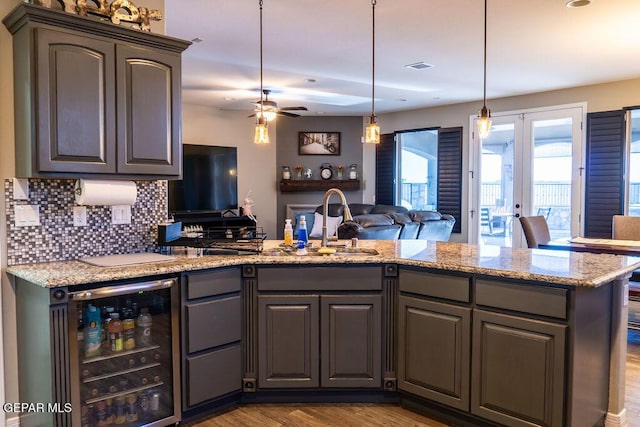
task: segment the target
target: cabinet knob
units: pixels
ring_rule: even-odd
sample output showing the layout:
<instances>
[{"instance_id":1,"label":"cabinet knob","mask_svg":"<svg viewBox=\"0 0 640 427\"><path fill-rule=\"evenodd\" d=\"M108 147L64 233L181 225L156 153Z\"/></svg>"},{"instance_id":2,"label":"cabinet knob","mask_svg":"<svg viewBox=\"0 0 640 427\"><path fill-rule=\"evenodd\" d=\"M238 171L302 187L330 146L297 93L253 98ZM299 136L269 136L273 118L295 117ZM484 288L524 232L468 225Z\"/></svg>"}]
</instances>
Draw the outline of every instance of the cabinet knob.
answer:
<instances>
[{"instance_id":1,"label":"cabinet knob","mask_svg":"<svg viewBox=\"0 0 640 427\"><path fill-rule=\"evenodd\" d=\"M53 300L57 301L61 301L65 299L66 293L65 291L61 289L58 289L53 291L52 296Z\"/></svg>"}]
</instances>

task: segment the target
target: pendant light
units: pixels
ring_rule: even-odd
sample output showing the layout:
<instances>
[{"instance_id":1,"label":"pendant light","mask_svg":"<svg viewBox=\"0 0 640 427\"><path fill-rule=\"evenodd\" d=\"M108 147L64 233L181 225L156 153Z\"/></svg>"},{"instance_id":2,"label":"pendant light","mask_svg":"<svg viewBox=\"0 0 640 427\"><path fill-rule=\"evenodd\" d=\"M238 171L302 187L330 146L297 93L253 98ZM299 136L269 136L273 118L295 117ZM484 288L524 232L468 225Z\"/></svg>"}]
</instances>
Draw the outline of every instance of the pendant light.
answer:
<instances>
[{"instance_id":1,"label":"pendant light","mask_svg":"<svg viewBox=\"0 0 640 427\"><path fill-rule=\"evenodd\" d=\"M377 122L377 118L375 112L375 7L378 0L372 0L372 72L372 94L371 98L372 110L370 117L369 123L365 130L365 136L364 143L379 144L380 142L380 129Z\"/></svg>"},{"instance_id":2,"label":"pendant light","mask_svg":"<svg viewBox=\"0 0 640 427\"><path fill-rule=\"evenodd\" d=\"M486 104L486 79L487 71L486 73L487 63L487 0L484 0L484 64L483 77L484 81L483 86L483 106L478 114L477 125L479 137L481 139L485 139L489 133L491 125L491 113Z\"/></svg>"},{"instance_id":3,"label":"pendant light","mask_svg":"<svg viewBox=\"0 0 640 427\"><path fill-rule=\"evenodd\" d=\"M269 144L268 125L267 127L268 122L266 117L265 117L263 97L263 16L263 0L259 0L260 18L260 23L259 27L260 33L260 110L258 114L256 114L256 125L254 137L254 144Z\"/></svg>"}]
</instances>

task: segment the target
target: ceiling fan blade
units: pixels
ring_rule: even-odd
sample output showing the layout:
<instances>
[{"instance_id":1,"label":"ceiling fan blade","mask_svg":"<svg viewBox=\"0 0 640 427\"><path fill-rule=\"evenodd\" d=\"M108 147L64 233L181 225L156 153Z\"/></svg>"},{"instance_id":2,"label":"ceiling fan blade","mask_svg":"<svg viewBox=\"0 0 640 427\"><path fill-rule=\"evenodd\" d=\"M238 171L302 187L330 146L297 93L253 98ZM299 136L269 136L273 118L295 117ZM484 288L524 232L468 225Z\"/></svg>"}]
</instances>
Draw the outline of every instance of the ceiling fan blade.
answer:
<instances>
[{"instance_id":1,"label":"ceiling fan blade","mask_svg":"<svg viewBox=\"0 0 640 427\"><path fill-rule=\"evenodd\" d=\"M304 111L308 111L308 108L303 106L298 106L296 107L281 107L280 109L281 111L285 110L290 111L297 110Z\"/></svg>"},{"instance_id":2,"label":"ceiling fan blade","mask_svg":"<svg viewBox=\"0 0 640 427\"><path fill-rule=\"evenodd\" d=\"M276 114L278 115L290 117L300 117L300 115L292 113L290 113L283 111L278 111Z\"/></svg>"}]
</instances>

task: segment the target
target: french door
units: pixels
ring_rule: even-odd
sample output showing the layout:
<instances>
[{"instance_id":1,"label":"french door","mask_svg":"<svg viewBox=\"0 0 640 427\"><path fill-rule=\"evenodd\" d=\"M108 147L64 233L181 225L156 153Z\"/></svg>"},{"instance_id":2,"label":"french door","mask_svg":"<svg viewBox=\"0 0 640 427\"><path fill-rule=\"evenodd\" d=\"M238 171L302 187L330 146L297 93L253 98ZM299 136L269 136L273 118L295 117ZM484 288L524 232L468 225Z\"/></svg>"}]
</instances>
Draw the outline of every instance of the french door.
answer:
<instances>
[{"instance_id":1,"label":"french door","mask_svg":"<svg viewBox=\"0 0 640 427\"><path fill-rule=\"evenodd\" d=\"M471 198L469 240L476 243L505 246L526 247L526 242L517 218L521 216L543 215L548 221L552 240L578 235L580 230L580 213L582 204L583 140L582 126L584 105L494 115L490 135L482 141L477 136L477 132L473 132L470 174L470 186ZM475 118L472 124L475 130Z\"/></svg>"}]
</instances>

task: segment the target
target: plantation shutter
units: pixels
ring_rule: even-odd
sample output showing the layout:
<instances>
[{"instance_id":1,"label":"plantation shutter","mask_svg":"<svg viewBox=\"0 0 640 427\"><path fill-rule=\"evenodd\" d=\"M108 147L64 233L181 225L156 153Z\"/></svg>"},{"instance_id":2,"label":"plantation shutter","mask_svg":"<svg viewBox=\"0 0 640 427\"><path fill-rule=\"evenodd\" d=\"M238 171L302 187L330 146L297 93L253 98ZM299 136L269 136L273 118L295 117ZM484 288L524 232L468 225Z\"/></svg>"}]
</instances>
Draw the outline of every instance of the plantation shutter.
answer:
<instances>
[{"instance_id":1,"label":"plantation shutter","mask_svg":"<svg viewBox=\"0 0 640 427\"><path fill-rule=\"evenodd\" d=\"M376 204L394 205L396 189L395 181L396 171L396 152L395 133L390 134L385 134L381 135L381 142L376 147L376 177L375 200Z\"/></svg>"},{"instance_id":2,"label":"plantation shutter","mask_svg":"<svg viewBox=\"0 0 640 427\"><path fill-rule=\"evenodd\" d=\"M456 127L454 128L440 128L438 131L438 182L437 209L440 213L452 215L456 221L452 231L454 233L460 233L462 228L461 220L462 178L462 127Z\"/></svg>"},{"instance_id":3,"label":"plantation shutter","mask_svg":"<svg viewBox=\"0 0 640 427\"><path fill-rule=\"evenodd\" d=\"M612 216L624 213L624 186L625 138L625 114L624 110L604 112L588 113L587 118L586 174L585 197L585 218L584 233L586 237L601 238L612 238Z\"/></svg>"}]
</instances>

